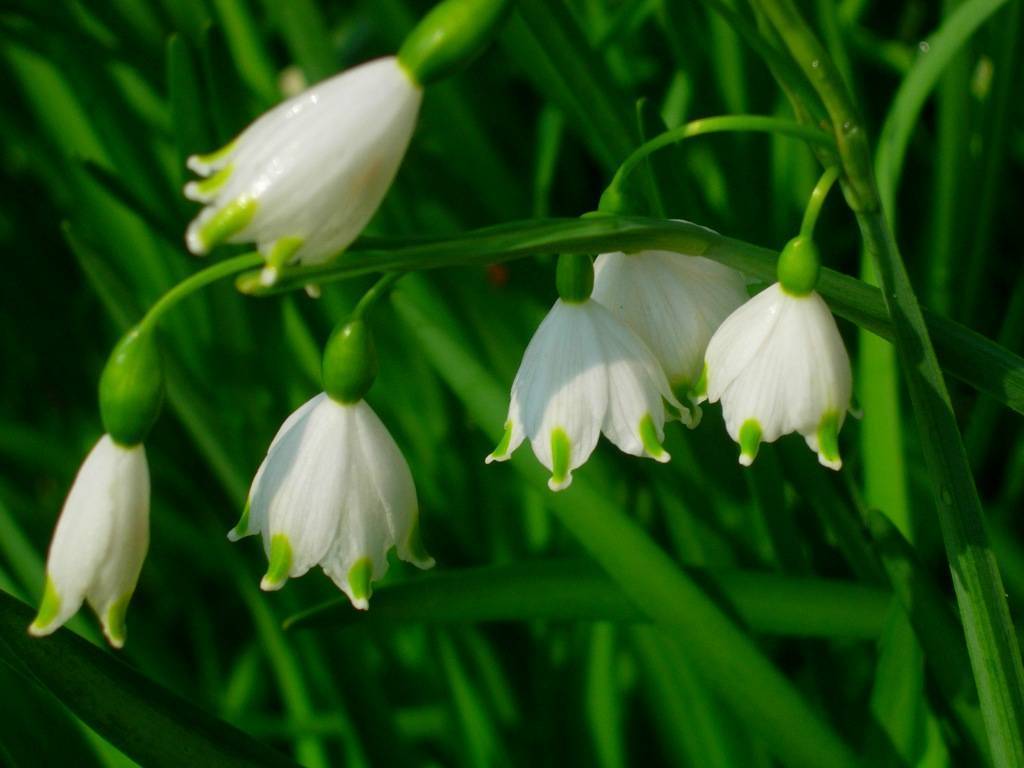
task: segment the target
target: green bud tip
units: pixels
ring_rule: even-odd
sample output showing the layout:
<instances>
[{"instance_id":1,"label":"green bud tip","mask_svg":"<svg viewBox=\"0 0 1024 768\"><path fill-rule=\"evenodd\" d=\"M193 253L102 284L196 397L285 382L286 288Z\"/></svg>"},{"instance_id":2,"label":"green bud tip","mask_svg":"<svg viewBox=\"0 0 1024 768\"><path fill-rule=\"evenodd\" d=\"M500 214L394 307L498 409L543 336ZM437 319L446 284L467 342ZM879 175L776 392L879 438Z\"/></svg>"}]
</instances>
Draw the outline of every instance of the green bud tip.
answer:
<instances>
[{"instance_id":1,"label":"green bud tip","mask_svg":"<svg viewBox=\"0 0 1024 768\"><path fill-rule=\"evenodd\" d=\"M570 468L571 456L571 443L567 434L562 428L555 428L551 434L552 475L548 482L549 488L553 491L559 491L568 487L573 482Z\"/></svg>"},{"instance_id":2,"label":"green bud tip","mask_svg":"<svg viewBox=\"0 0 1024 768\"><path fill-rule=\"evenodd\" d=\"M777 265L777 277L784 291L790 295L799 297L807 295L813 291L817 283L820 271L820 257L818 249L812 238L801 235L790 240L782 250Z\"/></svg>"},{"instance_id":3,"label":"green bud tip","mask_svg":"<svg viewBox=\"0 0 1024 768\"><path fill-rule=\"evenodd\" d=\"M292 561L292 552L289 540L285 534L274 534L271 539L268 569L261 581L260 588L265 591L273 591L281 588L288 579Z\"/></svg>"},{"instance_id":4,"label":"green bud tip","mask_svg":"<svg viewBox=\"0 0 1024 768\"><path fill-rule=\"evenodd\" d=\"M404 559L411 562L419 568L424 569L432 568L435 564L435 560L429 554L426 550L423 544L420 532L418 513L409 530L404 543Z\"/></svg>"},{"instance_id":5,"label":"green bud tip","mask_svg":"<svg viewBox=\"0 0 1024 768\"><path fill-rule=\"evenodd\" d=\"M251 500L247 499L241 515L235 526L229 531L228 536L229 541L235 542L249 535L248 529L251 510Z\"/></svg>"},{"instance_id":6,"label":"green bud tip","mask_svg":"<svg viewBox=\"0 0 1024 768\"><path fill-rule=\"evenodd\" d=\"M646 453L660 463L666 463L671 459L670 454L663 448L657 434L657 431L650 414L645 414L642 418L639 424L638 431L639 437Z\"/></svg>"},{"instance_id":7,"label":"green bud tip","mask_svg":"<svg viewBox=\"0 0 1024 768\"><path fill-rule=\"evenodd\" d=\"M29 628L29 633L35 636L42 636L48 634L52 631L51 625L60 613L61 599L51 578L47 574L43 595L37 615Z\"/></svg>"},{"instance_id":8,"label":"green bud tip","mask_svg":"<svg viewBox=\"0 0 1024 768\"><path fill-rule=\"evenodd\" d=\"M371 583L373 571L373 564L370 558L364 557L357 560L350 569L347 577L352 605L359 610L367 610L369 606L368 600L372 593Z\"/></svg>"},{"instance_id":9,"label":"green bud tip","mask_svg":"<svg viewBox=\"0 0 1024 768\"><path fill-rule=\"evenodd\" d=\"M739 459L739 463L744 466L750 466L753 462L757 455L762 436L762 430L759 422L755 419L747 419L741 426L739 433L739 442L741 450Z\"/></svg>"},{"instance_id":10,"label":"green bud tip","mask_svg":"<svg viewBox=\"0 0 1024 768\"><path fill-rule=\"evenodd\" d=\"M504 426L504 433L498 444L492 452L485 459L485 463L489 464L495 461L504 461L510 458L508 451L511 444L513 429L513 422L509 419Z\"/></svg>"},{"instance_id":11,"label":"green bud tip","mask_svg":"<svg viewBox=\"0 0 1024 768\"><path fill-rule=\"evenodd\" d=\"M840 428L839 415L836 411L828 411L823 415L816 434L818 447L817 452L820 464L834 470L841 470L842 464L838 442L838 433Z\"/></svg>"},{"instance_id":12,"label":"green bud tip","mask_svg":"<svg viewBox=\"0 0 1024 768\"><path fill-rule=\"evenodd\" d=\"M164 396L164 380L160 352L153 330L139 326L129 331L115 347L101 375L99 386L99 401L101 416L105 430L115 442L125 446L133 446L142 442L158 417Z\"/></svg>"},{"instance_id":13,"label":"green bud tip","mask_svg":"<svg viewBox=\"0 0 1024 768\"><path fill-rule=\"evenodd\" d=\"M231 201L217 210L204 221L198 221L195 227L189 227L186 235L187 245L192 253L203 255L218 244L228 240L246 228L255 216L258 206L257 202L249 197Z\"/></svg>"},{"instance_id":14,"label":"green bud tip","mask_svg":"<svg viewBox=\"0 0 1024 768\"><path fill-rule=\"evenodd\" d=\"M265 287L273 286L279 277L281 269L289 263L294 255L302 245L304 241L301 237L288 236L279 238L271 247L265 258L267 266L260 271L260 284Z\"/></svg>"},{"instance_id":15,"label":"green bud tip","mask_svg":"<svg viewBox=\"0 0 1024 768\"><path fill-rule=\"evenodd\" d=\"M362 319L355 319L339 326L332 334L325 347L322 366L324 390L336 402L347 404L356 403L364 397L377 375L378 363L370 329Z\"/></svg>"},{"instance_id":16,"label":"green bud tip","mask_svg":"<svg viewBox=\"0 0 1024 768\"><path fill-rule=\"evenodd\" d=\"M564 302L573 303L581 303L590 299L592 293L594 280L593 264L591 257L586 254L564 254L559 256L556 271L556 283L559 296Z\"/></svg>"},{"instance_id":17,"label":"green bud tip","mask_svg":"<svg viewBox=\"0 0 1024 768\"><path fill-rule=\"evenodd\" d=\"M104 634L110 645L116 649L123 648L126 636L126 627L125 622L128 605L132 594L129 593L109 605L101 621Z\"/></svg>"}]
</instances>

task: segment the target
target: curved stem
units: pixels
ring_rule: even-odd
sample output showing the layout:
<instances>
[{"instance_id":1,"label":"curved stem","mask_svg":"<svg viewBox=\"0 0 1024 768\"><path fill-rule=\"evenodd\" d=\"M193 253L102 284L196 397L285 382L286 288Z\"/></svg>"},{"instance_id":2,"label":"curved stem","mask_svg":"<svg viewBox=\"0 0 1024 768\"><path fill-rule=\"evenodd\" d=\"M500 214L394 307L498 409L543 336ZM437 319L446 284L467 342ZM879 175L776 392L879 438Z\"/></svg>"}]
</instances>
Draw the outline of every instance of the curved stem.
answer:
<instances>
[{"instance_id":1,"label":"curved stem","mask_svg":"<svg viewBox=\"0 0 1024 768\"><path fill-rule=\"evenodd\" d=\"M812 191L804 215L800 230L800 234L809 238L813 236L815 226L827 195L839 175L839 166L835 165L826 169Z\"/></svg>"},{"instance_id":2,"label":"curved stem","mask_svg":"<svg viewBox=\"0 0 1024 768\"><path fill-rule=\"evenodd\" d=\"M161 317L175 305L196 291L220 279L263 264L263 257L258 253L247 253L217 263L189 276L163 294L150 308L139 324L139 329L151 330L155 327Z\"/></svg>"},{"instance_id":3,"label":"curved stem","mask_svg":"<svg viewBox=\"0 0 1024 768\"><path fill-rule=\"evenodd\" d=\"M400 278L404 276L405 272L391 272L383 275L364 295L357 304L352 313L351 319L362 318L389 290Z\"/></svg>"},{"instance_id":4,"label":"curved stem","mask_svg":"<svg viewBox=\"0 0 1024 768\"><path fill-rule=\"evenodd\" d=\"M728 115L698 119L663 133L647 141L635 149L620 166L608 187L609 191L620 188L625 179L641 161L654 152L669 145L694 137L714 133L738 131L748 131L772 133L800 138L835 150L835 141L832 136L815 128L786 119L755 115Z\"/></svg>"}]
</instances>

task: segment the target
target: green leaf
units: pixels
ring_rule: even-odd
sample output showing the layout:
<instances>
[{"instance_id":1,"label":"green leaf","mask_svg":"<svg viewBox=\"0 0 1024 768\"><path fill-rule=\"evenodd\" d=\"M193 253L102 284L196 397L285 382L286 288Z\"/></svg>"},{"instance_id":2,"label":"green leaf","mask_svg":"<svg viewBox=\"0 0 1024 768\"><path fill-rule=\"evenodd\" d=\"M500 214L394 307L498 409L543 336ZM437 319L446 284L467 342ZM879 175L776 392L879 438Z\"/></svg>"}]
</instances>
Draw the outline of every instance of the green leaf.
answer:
<instances>
[{"instance_id":1,"label":"green leaf","mask_svg":"<svg viewBox=\"0 0 1024 768\"><path fill-rule=\"evenodd\" d=\"M376 238L373 250L364 250L358 242L352 249L326 265L285 270L274 289L264 288L256 275L240 279L240 288L248 293L259 294L301 288L310 283L319 284L382 271L408 271L499 262L535 255L568 252L604 252L622 250L663 249L710 258L767 281L774 280L777 252L723 236L693 223L625 217L597 216L574 220L546 220L512 223L471 231L446 239L433 239L425 243L387 248L385 241ZM934 338L936 351L944 368L959 379L1024 414L1024 359L961 324L926 311L927 325ZM824 268L817 289L836 313L886 339L894 339L894 331L880 291L856 279Z\"/></svg>"},{"instance_id":2,"label":"green leaf","mask_svg":"<svg viewBox=\"0 0 1024 768\"><path fill-rule=\"evenodd\" d=\"M542 560L472 569L448 570L375 589L370 612L354 610L344 596L287 618L285 628L363 625L392 625L402 622L445 623L550 619L556 620L642 622L649 619L603 571L586 561L564 560ZM724 610L734 613L754 630L770 634L801 636L876 637L881 631L891 598L886 593L855 583L830 580L786 578L777 574L689 569L690 575L721 599Z\"/></svg>"},{"instance_id":3,"label":"green leaf","mask_svg":"<svg viewBox=\"0 0 1024 768\"><path fill-rule=\"evenodd\" d=\"M25 630L35 613L32 609L5 593L0 593L0 653L15 661L17 669L48 689L79 717L126 754L145 766L176 768L185 765L215 765L221 768L249 766L286 767L296 765L265 744L261 744L234 727L209 715L175 694L151 682L117 659L66 630L44 639L31 638Z\"/></svg>"}]
</instances>

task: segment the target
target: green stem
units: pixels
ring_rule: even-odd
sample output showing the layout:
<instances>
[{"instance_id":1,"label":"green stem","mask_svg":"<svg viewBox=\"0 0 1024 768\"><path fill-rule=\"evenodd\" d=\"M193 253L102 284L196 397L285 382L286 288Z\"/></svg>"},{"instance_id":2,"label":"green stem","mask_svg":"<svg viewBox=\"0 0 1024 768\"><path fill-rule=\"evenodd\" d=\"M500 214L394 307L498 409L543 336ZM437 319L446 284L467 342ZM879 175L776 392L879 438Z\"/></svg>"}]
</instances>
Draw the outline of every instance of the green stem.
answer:
<instances>
[{"instance_id":1,"label":"green stem","mask_svg":"<svg viewBox=\"0 0 1024 768\"><path fill-rule=\"evenodd\" d=\"M839 166L830 166L822 175L812 191L806 208L801 226L800 234L808 238L812 238L816 224L825 200L829 192L839 175L840 170Z\"/></svg>"},{"instance_id":2,"label":"green stem","mask_svg":"<svg viewBox=\"0 0 1024 768\"><path fill-rule=\"evenodd\" d=\"M893 321L895 339L921 435L921 444L931 476L942 531L994 761L999 767L1024 765L1024 672L998 568L984 528L981 506L949 397L916 296L882 208L872 172L868 142L855 117L856 112L831 59L790 0L758 0L823 99L837 129L837 140L848 183L847 199L857 216L865 247L877 265L886 306Z\"/></svg>"},{"instance_id":3,"label":"green stem","mask_svg":"<svg viewBox=\"0 0 1024 768\"><path fill-rule=\"evenodd\" d=\"M381 299L383 298L394 284L406 274L403 272L391 272L385 274L370 287L359 301L353 311L350 319L354 320L363 318L368 311Z\"/></svg>"},{"instance_id":4,"label":"green stem","mask_svg":"<svg viewBox=\"0 0 1024 768\"><path fill-rule=\"evenodd\" d=\"M181 301L196 291L218 280L263 264L263 257L257 253L248 253L216 263L189 276L163 294L149 309L139 325L139 329L152 330L163 315Z\"/></svg>"},{"instance_id":5,"label":"green stem","mask_svg":"<svg viewBox=\"0 0 1024 768\"><path fill-rule=\"evenodd\" d=\"M651 154L662 148L693 137L715 133L741 131L767 132L802 139L831 149L835 149L835 142L830 135L816 128L780 118L754 115L729 115L697 119L667 131L645 142L634 150L619 167L602 199L602 211L607 200L615 200L620 193L625 180L640 163Z\"/></svg>"}]
</instances>

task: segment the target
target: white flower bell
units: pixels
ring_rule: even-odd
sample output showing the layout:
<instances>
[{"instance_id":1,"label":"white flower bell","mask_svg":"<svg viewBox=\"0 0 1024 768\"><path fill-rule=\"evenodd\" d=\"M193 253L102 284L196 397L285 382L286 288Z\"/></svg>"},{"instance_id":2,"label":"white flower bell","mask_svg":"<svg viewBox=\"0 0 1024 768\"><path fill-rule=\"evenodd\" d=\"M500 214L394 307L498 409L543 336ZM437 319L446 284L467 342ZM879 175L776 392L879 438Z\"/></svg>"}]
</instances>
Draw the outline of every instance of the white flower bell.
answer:
<instances>
[{"instance_id":1,"label":"white flower bell","mask_svg":"<svg viewBox=\"0 0 1024 768\"><path fill-rule=\"evenodd\" d=\"M88 455L76 477L63 508L52 539L46 567L47 578L42 602L37 617L28 630L38 637L52 633L77 612L86 599L99 617L106 637L112 646L119 648L124 644L126 610L137 583L149 544L149 517L150 477L144 447L140 444L125 448L105 434Z\"/></svg>"},{"instance_id":2,"label":"white flower bell","mask_svg":"<svg viewBox=\"0 0 1024 768\"><path fill-rule=\"evenodd\" d=\"M837 437L850 405L852 386L850 361L833 316L822 298L812 288L817 277L817 258L814 254L813 271L786 267L790 255L785 252L779 267L780 281L768 287L730 315L711 338L706 354L706 398L712 402L721 400L727 431L741 447L740 463L747 466L754 462L760 442L771 442L788 433L799 432L826 468L838 469L842 466ZM814 245L807 240L795 243L795 251Z\"/></svg>"},{"instance_id":3,"label":"white flower bell","mask_svg":"<svg viewBox=\"0 0 1024 768\"><path fill-rule=\"evenodd\" d=\"M680 400L686 397L695 403L693 392L703 370L704 354L712 334L727 317L748 299L743 276L735 270L705 258L665 251L644 251L628 255L620 252L602 254L596 259L593 298L630 327L647 345L659 360L673 390ZM700 411L694 406L698 418Z\"/></svg>"},{"instance_id":4,"label":"white flower bell","mask_svg":"<svg viewBox=\"0 0 1024 768\"><path fill-rule=\"evenodd\" d=\"M189 157L187 166L205 179L188 183L183 191L188 198L208 204L187 229L186 242L192 253L203 254L220 242L254 242L268 262L267 283L274 279L278 267L290 262L319 263L344 250L360 233L376 211L393 180L413 133L423 92L394 57L384 57L343 72L282 103L256 120L225 148L212 154Z\"/></svg>"},{"instance_id":5,"label":"white flower bell","mask_svg":"<svg viewBox=\"0 0 1024 768\"><path fill-rule=\"evenodd\" d=\"M421 568L430 568L434 561L423 550L419 542L417 496L407 463L384 425L365 401L339 402L322 392L300 407L283 423L252 483L248 505L238 525L228 534L231 540L261 532L270 566L260 585L265 590L278 590L288 578L300 577L317 563L359 610L367 608L373 582L383 577L388 569L387 552L395 545L398 557Z\"/></svg>"},{"instance_id":6,"label":"white flower bell","mask_svg":"<svg viewBox=\"0 0 1024 768\"><path fill-rule=\"evenodd\" d=\"M655 357L640 338L605 307L589 298L592 282L574 290L563 289L562 267L568 257L562 256L559 265L559 291L561 295L535 333L528 346L512 386L510 406L502 440L485 461L506 461L525 438L530 440L535 456L552 473L548 485L555 492L571 485L572 471L586 462L602 433L624 452L665 462L671 458L662 446L667 402L675 408L680 408ZM592 269L587 259L585 270Z\"/></svg>"}]
</instances>

